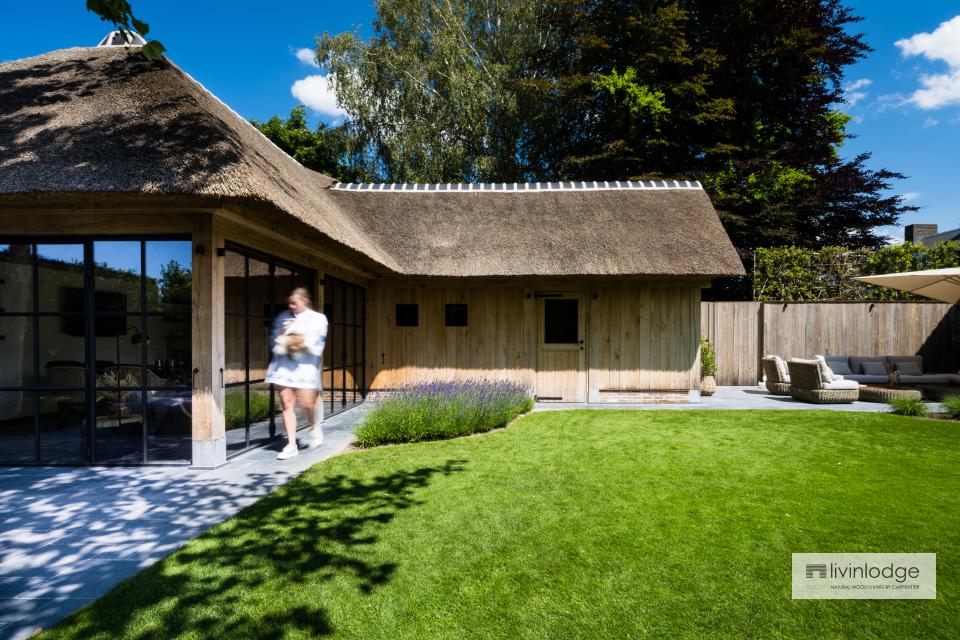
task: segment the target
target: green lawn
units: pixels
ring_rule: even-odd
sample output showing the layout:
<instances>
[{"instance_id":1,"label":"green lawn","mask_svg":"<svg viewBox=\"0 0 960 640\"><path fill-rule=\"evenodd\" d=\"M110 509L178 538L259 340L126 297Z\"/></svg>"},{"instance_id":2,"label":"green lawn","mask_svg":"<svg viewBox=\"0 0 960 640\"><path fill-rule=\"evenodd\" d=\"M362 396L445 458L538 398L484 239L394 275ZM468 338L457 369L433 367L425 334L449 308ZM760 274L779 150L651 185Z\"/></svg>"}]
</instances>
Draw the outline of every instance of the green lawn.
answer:
<instances>
[{"instance_id":1,"label":"green lawn","mask_svg":"<svg viewBox=\"0 0 960 640\"><path fill-rule=\"evenodd\" d=\"M363 639L441 638L954 638L960 623L960 424L876 414L836 412L577 411L533 413L506 430L464 439L390 447L341 455L320 465L61 623L46 638L305 638L326 636ZM938 598L934 601L791 601L790 553L808 551L937 552Z\"/></svg>"}]
</instances>

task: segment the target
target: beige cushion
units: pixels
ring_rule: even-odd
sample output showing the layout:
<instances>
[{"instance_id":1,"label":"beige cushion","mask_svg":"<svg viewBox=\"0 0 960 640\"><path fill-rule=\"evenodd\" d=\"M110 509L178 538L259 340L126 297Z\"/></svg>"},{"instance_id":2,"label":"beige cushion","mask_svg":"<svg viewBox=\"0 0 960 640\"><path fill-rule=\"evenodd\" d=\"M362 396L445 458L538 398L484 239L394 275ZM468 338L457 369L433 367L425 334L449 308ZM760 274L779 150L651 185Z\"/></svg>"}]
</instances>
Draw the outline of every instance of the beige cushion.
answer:
<instances>
[{"instance_id":1,"label":"beige cushion","mask_svg":"<svg viewBox=\"0 0 960 640\"><path fill-rule=\"evenodd\" d=\"M886 363L882 362L863 362L862 364L863 372L868 375L887 375Z\"/></svg>"},{"instance_id":2,"label":"beige cushion","mask_svg":"<svg viewBox=\"0 0 960 640\"><path fill-rule=\"evenodd\" d=\"M774 355L773 357L780 379L780 381L785 383L790 381L789 370L787 364L783 359L778 356Z\"/></svg>"},{"instance_id":3,"label":"beige cushion","mask_svg":"<svg viewBox=\"0 0 960 640\"><path fill-rule=\"evenodd\" d=\"M822 381L825 383L833 382L837 378L827 363L822 355L816 355L814 359L816 360L819 368Z\"/></svg>"},{"instance_id":4,"label":"beige cushion","mask_svg":"<svg viewBox=\"0 0 960 640\"><path fill-rule=\"evenodd\" d=\"M826 390L854 390L859 389L859 383L852 380L837 380L830 382L823 382L822 388Z\"/></svg>"}]
</instances>

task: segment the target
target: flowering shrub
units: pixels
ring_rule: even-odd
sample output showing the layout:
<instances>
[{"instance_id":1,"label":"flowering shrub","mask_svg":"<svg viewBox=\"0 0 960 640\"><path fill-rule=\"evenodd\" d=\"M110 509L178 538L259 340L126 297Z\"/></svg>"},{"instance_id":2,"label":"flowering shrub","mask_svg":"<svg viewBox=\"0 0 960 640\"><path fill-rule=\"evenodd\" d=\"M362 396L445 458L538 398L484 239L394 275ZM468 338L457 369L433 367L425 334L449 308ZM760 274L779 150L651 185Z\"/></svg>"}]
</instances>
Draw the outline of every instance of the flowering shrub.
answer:
<instances>
[{"instance_id":1,"label":"flowering shrub","mask_svg":"<svg viewBox=\"0 0 960 640\"><path fill-rule=\"evenodd\" d=\"M533 395L530 387L507 381L472 380L466 381L434 382L404 387L392 392L370 412L355 434L358 446L366 447L389 443L414 442L449 438L486 431L504 426L519 415L533 408Z\"/></svg>"}]
</instances>

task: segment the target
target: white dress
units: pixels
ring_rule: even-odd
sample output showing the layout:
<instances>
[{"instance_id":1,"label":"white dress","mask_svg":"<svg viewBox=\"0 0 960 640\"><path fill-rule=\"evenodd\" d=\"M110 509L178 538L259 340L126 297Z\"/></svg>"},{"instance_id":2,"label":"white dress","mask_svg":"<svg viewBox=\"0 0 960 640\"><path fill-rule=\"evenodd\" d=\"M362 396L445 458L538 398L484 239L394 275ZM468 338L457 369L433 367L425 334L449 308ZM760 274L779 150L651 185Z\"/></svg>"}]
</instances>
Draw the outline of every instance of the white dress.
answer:
<instances>
[{"instance_id":1,"label":"white dress","mask_svg":"<svg viewBox=\"0 0 960 640\"><path fill-rule=\"evenodd\" d=\"M275 320L271 334L271 344L273 355L265 378L266 382L286 387L308 389L321 389L321 362L328 325L325 315L311 309L307 309L297 315L288 310L279 314ZM277 337L283 334L299 334L303 336L306 350L290 353L282 346L276 343Z\"/></svg>"}]
</instances>

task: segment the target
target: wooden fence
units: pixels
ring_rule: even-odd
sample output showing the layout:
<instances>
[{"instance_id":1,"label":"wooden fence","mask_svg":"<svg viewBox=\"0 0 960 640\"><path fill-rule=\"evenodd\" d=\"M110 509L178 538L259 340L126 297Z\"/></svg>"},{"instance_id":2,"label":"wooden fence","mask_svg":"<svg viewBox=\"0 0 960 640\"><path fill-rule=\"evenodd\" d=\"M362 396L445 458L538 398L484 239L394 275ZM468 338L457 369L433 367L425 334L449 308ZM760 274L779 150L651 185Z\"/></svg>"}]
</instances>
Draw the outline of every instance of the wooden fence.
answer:
<instances>
[{"instance_id":1,"label":"wooden fence","mask_svg":"<svg viewBox=\"0 0 960 640\"><path fill-rule=\"evenodd\" d=\"M960 366L960 311L953 305L929 302L703 302L701 309L701 334L712 341L717 351L718 385L752 385L762 378L760 359L767 354L775 354L787 359L793 357L811 357L816 354L833 355L923 355L925 371L956 372Z\"/></svg>"}]
</instances>

